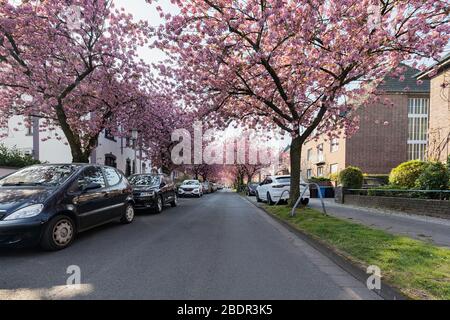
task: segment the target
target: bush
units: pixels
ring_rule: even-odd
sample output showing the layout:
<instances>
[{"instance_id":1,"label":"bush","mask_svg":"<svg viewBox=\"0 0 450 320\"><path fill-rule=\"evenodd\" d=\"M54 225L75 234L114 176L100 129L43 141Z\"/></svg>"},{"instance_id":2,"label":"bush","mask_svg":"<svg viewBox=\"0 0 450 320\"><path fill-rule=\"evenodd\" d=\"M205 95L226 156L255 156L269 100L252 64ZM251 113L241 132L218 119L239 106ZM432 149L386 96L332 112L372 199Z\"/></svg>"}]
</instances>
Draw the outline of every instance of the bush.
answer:
<instances>
[{"instance_id":1,"label":"bush","mask_svg":"<svg viewBox=\"0 0 450 320\"><path fill-rule=\"evenodd\" d=\"M449 172L444 164L437 162L433 162L428 164L421 174L419 176L416 181L416 188L423 190L447 190L449 181Z\"/></svg>"},{"instance_id":2,"label":"bush","mask_svg":"<svg viewBox=\"0 0 450 320\"><path fill-rule=\"evenodd\" d=\"M413 189L416 185L416 181L417 179L425 169L427 167L427 163L419 160L414 160L406 162L401 164L392 170L389 179L389 183L397 187L404 188Z\"/></svg>"},{"instance_id":3,"label":"bush","mask_svg":"<svg viewBox=\"0 0 450 320\"><path fill-rule=\"evenodd\" d=\"M345 188L354 189L358 189L362 188L363 182L363 174L361 170L359 168L350 166L340 172L339 176L339 180L343 187Z\"/></svg>"},{"instance_id":4,"label":"bush","mask_svg":"<svg viewBox=\"0 0 450 320\"><path fill-rule=\"evenodd\" d=\"M23 155L20 151L15 148L10 149L3 145L0 145L0 166L19 168L41 163L37 160L34 160L31 156L27 155Z\"/></svg>"},{"instance_id":5,"label":"bush","mask_svg":"<svg viewBox=\"0 0 450 320\"><path fill-rule=\"evenodd\" d=\"M329 178L332 182L339 183L339 173L333 173L329 175Z\"/></svg>"}]
</instances>

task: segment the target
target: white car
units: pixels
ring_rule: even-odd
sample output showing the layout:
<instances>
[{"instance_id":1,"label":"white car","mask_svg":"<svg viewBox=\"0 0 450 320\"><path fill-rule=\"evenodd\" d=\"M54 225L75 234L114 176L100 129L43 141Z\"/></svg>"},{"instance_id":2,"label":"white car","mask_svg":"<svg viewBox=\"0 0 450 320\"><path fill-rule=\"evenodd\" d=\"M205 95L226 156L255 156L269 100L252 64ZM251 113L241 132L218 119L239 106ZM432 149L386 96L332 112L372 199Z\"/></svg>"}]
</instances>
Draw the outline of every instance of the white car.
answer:
<instances>
[{"instance_id":1,"label":"white car","mask_svg":"<svg viewBox=\"0 0 450 320\"><path fill-rule=\"evenodd\" d=\"M202 184L198 181L200 180L185 180L178 189L178 195L181 196L195 196L199 198L203 196L203 189Z\"/></svg>"},{"instance_id":2,"label":"white car","mask_svg":"<svg viewBox=\"0 0 450 320\"><path fill-rule=\"evenodd\" d=\"M290 176L284 176L270 176L266 177L264 181L260 183L256 190L256 197L258 202L264 201L271 205L276 204L279 200L283 201L287 201L289 198L289 194L291 178ZM305 192L301 200L302 205L306 205L309 203L310 195L309 187L305 183L301 178L300 193L301 195L305 190Z\"/></svg>"}]
</instances>

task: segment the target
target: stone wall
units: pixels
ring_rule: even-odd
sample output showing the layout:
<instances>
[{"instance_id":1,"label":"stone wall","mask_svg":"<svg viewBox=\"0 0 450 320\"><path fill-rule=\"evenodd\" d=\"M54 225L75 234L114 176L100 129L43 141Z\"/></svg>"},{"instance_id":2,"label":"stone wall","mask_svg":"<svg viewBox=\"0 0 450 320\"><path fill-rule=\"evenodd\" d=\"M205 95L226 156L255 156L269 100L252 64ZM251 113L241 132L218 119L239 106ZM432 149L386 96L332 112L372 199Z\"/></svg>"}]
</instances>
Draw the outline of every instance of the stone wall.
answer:
<instances>
[{"instance_id":1,"label":"stone wall","mask_svg":"<svg viewBox=\"0 0 450 320\"><path fill-rule=\"evenodd\" d=\"M384 197L380 196L365 196L346 194L344 200L345 204L346 204L364 207L370 207L379 209L400 211L411 214L430 216L434 217L450 219L450 201L442 200L417 199L411 198Z\"/></svg>"}]
</instances>

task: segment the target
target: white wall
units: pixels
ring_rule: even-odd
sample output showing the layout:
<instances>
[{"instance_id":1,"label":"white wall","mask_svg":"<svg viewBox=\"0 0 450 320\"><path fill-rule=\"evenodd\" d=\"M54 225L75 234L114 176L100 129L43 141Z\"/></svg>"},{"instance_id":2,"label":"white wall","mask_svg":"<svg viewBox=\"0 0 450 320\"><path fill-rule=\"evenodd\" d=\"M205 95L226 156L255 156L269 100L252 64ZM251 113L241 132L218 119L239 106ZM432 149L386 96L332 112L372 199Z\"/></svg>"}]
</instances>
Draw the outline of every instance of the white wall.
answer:
<instances>
[{"instance_id":1,"label":"white wall","mask_svg":"<svg viewBox=\"0 0 450 320\"><path fill-rule=\"evenodd\" d=\"M0 138L0 144L4 144L6 146L10 148L16 148L24 152L31 152L33 149L33 140L32 136L27 136L27 128L23 124L23 117L19 116L13 116L9 121L8 125L8 129L2 130L2 133L8 133L8 136L5 138ZM18 124L22 122L22 125Z\"/></svg>"},{"instance_id":2,"label":"white wall","mask_svg":"<svg viewBox=\"0 0 450 320\"><path fill-rule=\"evenodd\" d=\"M38 132L33 133L39 135L39 160L43 162L54 163L70 163L72 159L70 148L66 143L65 137L58 141L57 137L64 137L63 132L60 129L52 131ZM99 164L105 164L105 155L111 153L116 157L117 168L126 173L126 160L130 158L131 164L135 158L135 151L131 148L125 148L126 141L123 138L123 149L121 146L121 138L116 138L116 141L106 139L103 131L100 136L98 146L93 154L97 158L90 161ZM0 143L10 148L16 148L23 152L31 153L33 150L33 136L27 135L28 131L24 124L24 118L21 116L13 116L9 122L9 128L5 130L9 135L5 138L0 138ZM139 161L139 150L137 153L136 169L139 174L141 171L142 162L146 164L146 171L150 173L151 165L149 161ZM46 140L49 135L53 139Z\"/></svg>"},{"instance_id":3,"label":"white wall","mask_svg":"<svg viewBox=\"0 0 450 320\"><path fill-rule=\"evenodd\" d=\"M125 173L126 171L126 160L130 158L130 163L132 168L133 162L136 158L136 169L137 173L141 173L142 163L146 163L146 172L142 172L143 173L150 172L151 167L151 163L148 161L140 161L140 154L139 150L135 153L134 149L125 147L126 145L126 140L124 137L123 139L116 137L114 141L105 138L104 133L102 133L99 139L98 148L97 146L95 154L96 160L95 158L96 163L104 164L106 155L112 153L116 157L117 167L120 170Z\"/></svg>"}]
</instances>

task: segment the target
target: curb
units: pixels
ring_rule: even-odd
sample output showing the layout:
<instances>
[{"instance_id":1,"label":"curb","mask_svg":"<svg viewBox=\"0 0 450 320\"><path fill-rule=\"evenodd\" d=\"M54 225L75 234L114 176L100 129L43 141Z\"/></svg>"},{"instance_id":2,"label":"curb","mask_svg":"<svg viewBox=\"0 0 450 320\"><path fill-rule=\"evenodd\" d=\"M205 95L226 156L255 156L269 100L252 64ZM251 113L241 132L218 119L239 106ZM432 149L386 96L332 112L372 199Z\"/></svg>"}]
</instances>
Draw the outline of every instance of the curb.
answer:
<instances>
[{"instance_id":1,"label":"curb","mask_svg":"<svg viewBox=\"0 0 450 320\"><path fill-rule=\"evenodd\" d=\"M365 269L353 262L348 258L339 253L330 246L319 239L308 234L298 229L289 223L272 214L265 209L252 202L244 197L239 196L250 203L289 230L322 254L328 258L359 281L366 283L368 276ZM381 290L371 290L386 300L411 300L403 294L397 289L381 280Z\"/></svg>"}]
</instances>

